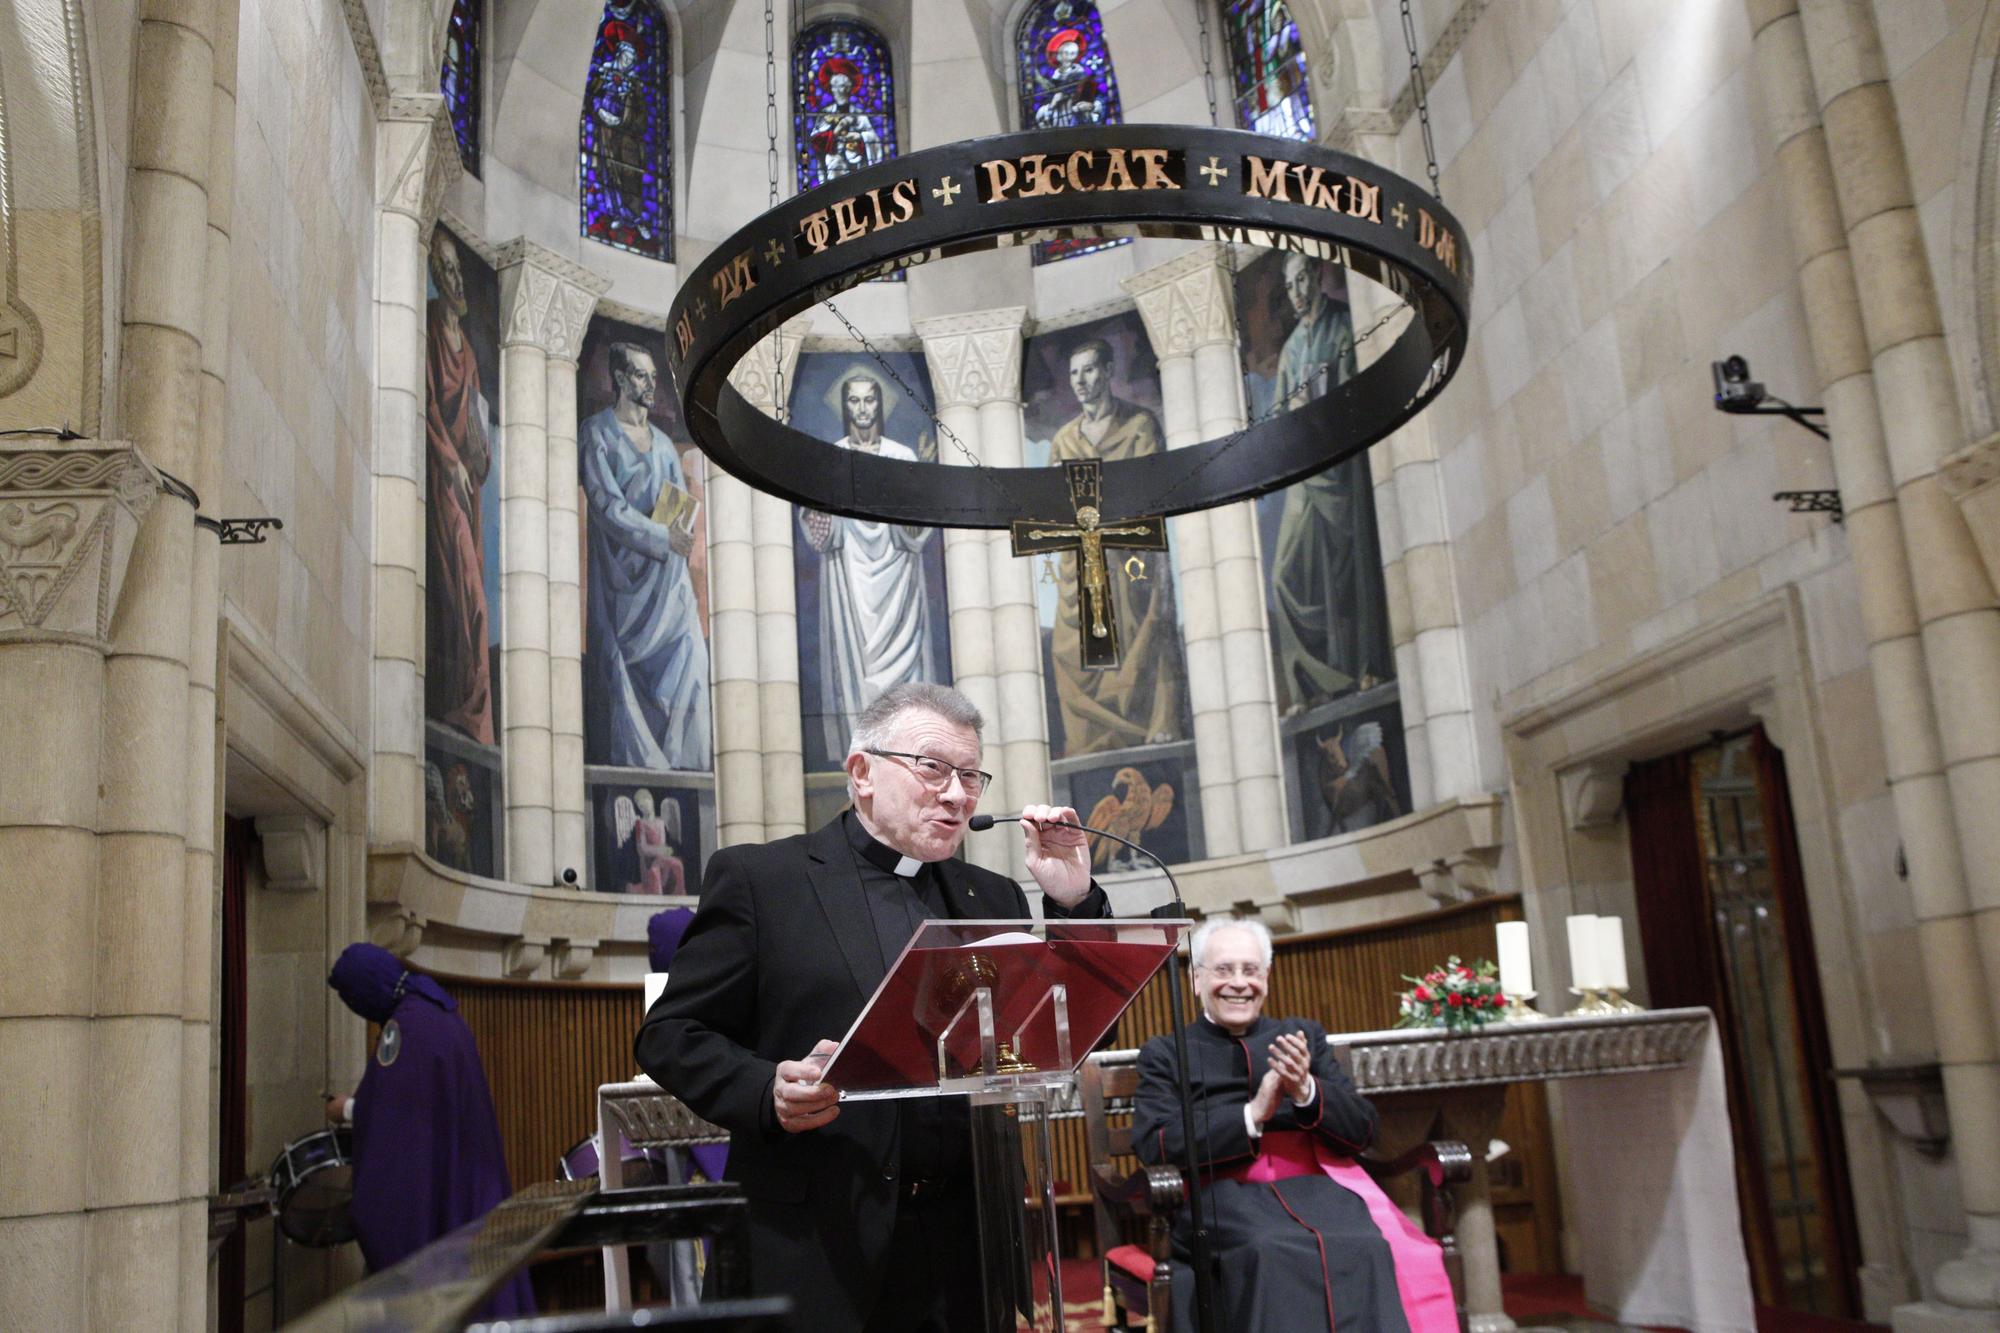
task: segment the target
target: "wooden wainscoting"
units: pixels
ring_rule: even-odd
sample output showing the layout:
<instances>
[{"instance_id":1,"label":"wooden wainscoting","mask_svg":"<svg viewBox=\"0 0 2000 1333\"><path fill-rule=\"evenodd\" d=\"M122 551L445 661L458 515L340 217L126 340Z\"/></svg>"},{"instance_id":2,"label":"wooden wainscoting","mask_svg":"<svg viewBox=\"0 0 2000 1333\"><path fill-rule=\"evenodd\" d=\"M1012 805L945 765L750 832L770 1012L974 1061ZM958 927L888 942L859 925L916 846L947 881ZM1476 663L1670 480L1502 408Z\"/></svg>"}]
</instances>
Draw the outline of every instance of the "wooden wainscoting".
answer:
<instances>
[{"instance_id":1,"label":"wooden wainscoting","mask_svg":"<svg viewBox=\"0 0 2000 1333\"><path fill-rule=\"evenodd\" d=\"M441 976L474 1034L493 1093L513 1187L555 1178L559 1155L593 1131L597 1085L634 1077L631 1043L642 1015L640 989L626 985L473 979ZM1278 938L1268 1013L1309 1017L1335 1032L1391 1027L1402 982L1454 953L1468 960L1494 956L1494 923L1522 919L1518 898L1498 896L1360 928ZM1511 1151L1492 1165L1494 1214L1507 1272L1560 1271L1558 1201L1545 1095L1540 1085L1510 1088L1500 1134ZM1169 1030L1165 972L1148 986L1120 1024L1114 1045L1130 1048ZM1081 1184L1087 1177L1082 1120L1064 1120L1055 1125L1056 1173L1072 1206L1084 1206ZM1088 1224L1071 1229L1087 1245Z\"/></svg>"}]
</instances>

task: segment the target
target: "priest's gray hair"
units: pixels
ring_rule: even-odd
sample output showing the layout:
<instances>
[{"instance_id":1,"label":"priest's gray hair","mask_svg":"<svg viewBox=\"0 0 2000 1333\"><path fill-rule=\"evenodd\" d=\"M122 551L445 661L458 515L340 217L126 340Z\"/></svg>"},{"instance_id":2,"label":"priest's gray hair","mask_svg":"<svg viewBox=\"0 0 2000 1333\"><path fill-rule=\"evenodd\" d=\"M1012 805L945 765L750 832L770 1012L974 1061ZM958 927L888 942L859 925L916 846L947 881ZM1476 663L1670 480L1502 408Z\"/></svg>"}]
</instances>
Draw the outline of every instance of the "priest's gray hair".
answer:
<instances>
[{"instance_id":1,"label":"priest's gray hair","mask_svg":"<svg viewBox=\"0 0 2000 1333\"><path fill-rule=\"evenodd\" d=\"M893 686L866 705L856 717L848 751L849 756L875 749L894 749L899 724L908 712L928 712L953 725L967 727L978 737L983 731L983 716L969 698L952 687L929 682L911 681ZM848 798L854 798L851 778Z\"/></svg>"},{"instance_id":2,"label":"priest's gray hair","mask_svg":"<svg viewBox=\"0 0 2000 1333\"><path fill-rule=\"evenodd\" d=\"M1273 961L1273 936L1268 927L1258 920L1228 917L1206 919L1194 932L1190 947L1191 963L1196 969L1203 966L1209 941L1217 932L1225 930L1241 930L1250 933L1256 941L1263 966L1268 971Z\"/></svg>"}]
</instances>

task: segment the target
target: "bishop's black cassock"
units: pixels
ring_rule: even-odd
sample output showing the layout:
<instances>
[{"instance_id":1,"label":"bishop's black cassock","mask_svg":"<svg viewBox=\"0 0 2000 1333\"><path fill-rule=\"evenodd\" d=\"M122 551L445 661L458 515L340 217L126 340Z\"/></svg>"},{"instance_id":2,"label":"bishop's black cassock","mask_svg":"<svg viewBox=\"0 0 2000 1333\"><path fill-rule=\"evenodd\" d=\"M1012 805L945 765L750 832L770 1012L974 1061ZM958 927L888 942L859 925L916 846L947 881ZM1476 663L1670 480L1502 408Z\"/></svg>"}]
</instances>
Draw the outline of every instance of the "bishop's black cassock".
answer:
<instances>
[{"instance_id":1,"label":"bishop's black cassock","mask_svg":"<svg viewBox=\"0 0 2000 1333\"><path fill-rule=\"evenodd\" d=\"M1453 1298L1439 1252L1352 1160L1375 1139L1377 1114L1338 1065L1319 1025L1306 1020L1260 1018L1239 1038L1203 1017L1186 1028L1204 1212L1209 1212L1218 1323L1233 1333L1290 1333L1310 1329L1369 1330L1374 1333L1447 1333L1457 1328ZM1132 1130L1135 1153L1149 1165L1186 1163L1173 1038L1161 1035L1142 1048ZM1250 1135L1244 1110L1269 1067L1270 1045L1286 1031L1303 1034L1313 1055L1314 1095L1304 1107L1284 1098L1258 1138ZM1184 1209L1174 1231L1174 1327L1196 1328L1190 1255L1192 1220Z\"/></svg>"}]
</instances>

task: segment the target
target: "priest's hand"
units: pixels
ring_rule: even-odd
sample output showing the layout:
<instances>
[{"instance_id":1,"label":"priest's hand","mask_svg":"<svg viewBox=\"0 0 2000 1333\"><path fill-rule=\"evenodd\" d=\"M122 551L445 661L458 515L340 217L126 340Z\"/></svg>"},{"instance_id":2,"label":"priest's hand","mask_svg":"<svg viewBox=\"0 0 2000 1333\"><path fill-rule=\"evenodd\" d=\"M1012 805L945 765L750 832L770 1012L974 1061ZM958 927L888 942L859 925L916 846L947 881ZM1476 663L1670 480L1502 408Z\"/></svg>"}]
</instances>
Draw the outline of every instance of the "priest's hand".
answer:
<instances>
[{"instance_id":1,"label":"priest's hand","mask_svg":"<svg viewBox=\"0 0 2000 1333\"><path fill-rule=\"evenodd\" d=\"M1076 826L1081 821L1073 808L1032 805L1023 808L1021 820L1026 846L1026 867L1046 896L1067 908L1076 906L1088 893L1091 881L1091 857L1086 834Z\"/></svg>"},{"instance_id":2,"label":"priest's hand","mask_svg":"<svg viewBox=\"0 0 2000 1333\"><path fill-rule=\"evenodd\" d=\"M835 1041L822 1039L805 1060L778 1062L773 1085L773 1097L778 1123L787 1133L799 1133L829 1124L839 1113L838 1088L819 1080L827 1059L838 1048Z\"/></svg>"},{"instance_id":3,"label":"priest's hand","mask_svg":"<svg viewBox=\"0 0 2000 1333\"><path fill-rule=\"evenodd\" d=\"M1253 1122L1259 1126L1267 1122L1276 1114L1284 1093L1283 1081L1276 1067L1267 1070L1248 1105L1249 1113Z\"/></svg>"},{"instance_id":4,"label":"priest's hand","mask_svg":"<svg viewBox=\"0 0 2000 1333\"><path fill-rule=\"evenodd\" d=\"M1298 1032L1287 1032L1280 1035L1270 1047L1270 1070L1279 1076L1286 1096L1296 1105L1310 1104L1315 1090L1311 1068L1311 1057L1306 1038Z\"/></svg>"}]
</instances>

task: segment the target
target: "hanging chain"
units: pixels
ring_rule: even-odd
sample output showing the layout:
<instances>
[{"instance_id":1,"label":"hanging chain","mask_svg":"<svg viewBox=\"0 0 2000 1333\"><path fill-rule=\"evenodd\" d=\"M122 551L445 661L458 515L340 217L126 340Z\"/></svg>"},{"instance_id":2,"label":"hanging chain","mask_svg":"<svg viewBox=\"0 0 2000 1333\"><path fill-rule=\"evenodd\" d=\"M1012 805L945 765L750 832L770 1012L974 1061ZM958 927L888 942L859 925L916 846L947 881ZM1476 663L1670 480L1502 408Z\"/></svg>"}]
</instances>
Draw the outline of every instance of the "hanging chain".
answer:
<instances>
[{"instance_id":1,"label":"hanging chain","mask_svg":"<svg viewBox=\"0 0 2000 1333\"><path fill-rule=\"evenodd\" d=\"M1220 128L1218 104L1212 57L1209 23L1210 0L1195 0L1198 24L1198 38L1202 60L1203 82L1211 125Z\"/></svg>"},{"instance_id":2,"label":"hanging chain","mask_svg":"<svg viewBox=\"0 0 2000 1333\"><path fill-rule=\"evenodd\" d=\"M1431 122L1429 117L1426 85L1422 70L1411 0L1400 0L1401 22L1408 55L1415 110L1418 117L1426 159L1428 176L1434 197L1442 202L1440 175Z\"/></svg>"},{"instance_id":3,"label":"hanging chain","mask_svg":"<svg viewBox=\"0 0 2000 1333\"><path fill-rule=\"evenodd\" d=\"M764 31L766 47L766 86L767 166L769 207L774 210L779 202L780 172L778 95L774 9L773 0L764 0ZM782 423L790 417L784 383L783 329L781 324L772 334L773 372L773 408L776 419Z\"/></svg>"}]
</instances>

